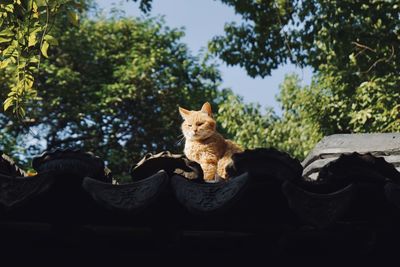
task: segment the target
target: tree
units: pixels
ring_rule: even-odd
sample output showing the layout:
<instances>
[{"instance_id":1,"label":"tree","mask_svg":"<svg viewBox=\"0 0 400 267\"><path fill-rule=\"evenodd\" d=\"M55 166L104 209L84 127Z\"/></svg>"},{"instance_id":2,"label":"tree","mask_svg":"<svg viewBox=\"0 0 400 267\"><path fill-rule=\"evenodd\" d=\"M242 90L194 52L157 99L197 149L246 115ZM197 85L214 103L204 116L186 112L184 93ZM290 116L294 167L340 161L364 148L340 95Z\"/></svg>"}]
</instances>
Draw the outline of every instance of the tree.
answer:
<instances>
[{"instance_id":1,"label":"tree","mask_svg":"<svg viewBox=\"0 0 400 267\"><path fill-rule=\"evenodd\" d=\"M229 136L246 147L273 147L286 152L299 159L304 159L310 151L323 136L340 132L350 132L354 133L370 131L379 132L398 132L400 128L399 112L400 106L399 101L400 97L399 78L387 77L383 79L375 79L360 85L352 98L348 99L340 99L337 94L332 94L331 87L335 84L325 77L316 80L309 86L301 87L299 78L295 75L288 75L282 84L278 100L282 106L283 113L282 117L278 117L272 113L261 114L259 108L252 104L243 104L242 100L236 96L228 94L229 101L223 101L220 110L218 120L222 125L227 126Z\"/></svg>"},{"instance_id":2,"label":"tree","mask_svg":"<svg viewBox=\"0 0 400 267\"><path fill-rule=\"evenodd\" d=\"M306 87L302 88L298 77L294 75L288 75L281 86L281 91L278 100L282 105L283 113L282 117L278 117L272 110L267 109L265 113L260 113L260 107L254 104L244 104L242 99L229 91L225 92L226 98L220 105L217 121L226 129L228 136L246 148L267 147L272 147L285 152L299 159L303 159L314 146L323 136L319 122L315 120L320 116L317 114L320 107L324 105L320 91L314 86Z\"/></svg>"},{"instance_id":3,"label":"tree","mask_svg":"<svg viewBox=\"0 0 400 267\"><path fill-rule=\"evenodd\" d=\"M78 17L75 11L82 8L82 5L70 0L51 0L47 1L39 0L7 0L0 3L0 69L7 68L12 71L12 79L9 85L7 97L3 103L5 111L12 107L13 112L23 119L25 115L24 103L29 99L35 99L37 95L34 85L35 80L35 76L40 65L41 57L48 57L47 52L50 45L57 45L57 41L49 32L52 26L51 22L55 16L64 13L68 14L71 22L77 25L78 21Z\"/></svg>"},{"instance_id":4,"label":"tree","mask_svg":"<svg viewBox=\"0 0 400 267\"><path fill-rule=\"evenodd\" d=\"M239 96L234 94L231 90L226 89L221 92L221 97L220 97L217 115L217 121L221 127L220 131L243 147L249 149L259 147L267 147L271 146L268 133L268 129L279 119L271 109L267 109L264 115L260 110L260 105L252 103L248 104L243 103L243 99Z\"/></svg>"},{"instance_id":5,"label":"tree","mask_svg":"<svg viewBox=\"0 0 400 267\"><path fill-rule=\"evenodd\" d=\"M50 46L58 45L58 40L48 33L54 25L54 22L62 17L67 17L71 24L78 27L79 21L79 14L89 9L92 4L91 0L5 0L0 3L0 70L7 67L13 69L12 81L9 85L7 98L4 101L3 106L5 111L12 107L13 113L22 118L25 116L24 103L37 97L37 90L35 84L35 77L40 66L41 57L48 57L47 52ZM151 0L140 0L139 8L144 12L150 11L151 6ZM132 0L136 2L139 0Z\"/></svg>"},{"instance_id":6,"label":"tree","mask_svg":"<svg viewBox=\"0 0 400 267\"><path fill-rule=\"evenodd\" d=\"M226 25L224 36L215 37L209 44L209 49L228 64L243 66L251 77L269 75L272 70L289 61L301 67L310 66L315 69L314 83L310 86L302 88L295 77L288 77L282 85L279 99L282 103L283 117L266 129L259 123L259 128L267 132L271 144L290 152L301 159L322 136L337 133L378 132L400 132L400 49L400 6L398 1L322 1L318 0L304 1L246 1L220 0L224 3L234 7L236 12L246 21L240 25L233 23Z\"/></svg>"},{"instance_id":7,"label":"tree","mask_svg":"<svg viewBox=\"0 0 400 267\"><path fill-rule=\"evenodd\" d=\"M293 63L302 66L311 66L316 70L321 71L326 64L333 66L347 74L345 82L357 78L354 82L359 84L359 79L365 80L374 75L382 76L388 73L399 73L400 52L397 48L400 44L399 32L400 20L400 6L397 1L390 0L384 1L349 1L323 1L319 0L301 1L297 0L251 1L222 0L220 1L235 8L235 12L242 16L245 22L239 25L232 23L225 25L225 35L215 37L210 44L210 49L229 64L244 66L251 77L269 75L271 71L289 60Z\"/></svg>"},{"instance_id":8,"label":"tree","mask_svg":"<svg viewBox=\"0 0 400 267\"><path fill-rule=\"evenodd\" d=\"M399 105L400 71L400 4L393 0L380 1L376 0L364 1L325 1L317 0L305 1L295 0L253 1L219 0L223 3L233 7L244 20L243 24L230 23L225 26L225 35L214 37L209 44L209 50L230 65L243 66L251 77L270 75L272 70L285 63L291 62L301 67L310 66L316 71L312 86L301 88L297 77L288 77L282 86L279 98L282 103L283 117L266 126L266 120L256 106L246 107L239 99L232 96L226 99L236 102L237 106L226 106L220 119L228 128L229 133L240 140L244 140L251 146L258 145L262 146L266 145L251 128L258 128L273 144L302 158L322 136L338 133L377 132L400 131L400 109ZM244 122L254 121L254 127L241 127ZM229 114L240 114L247 119L241 120ZM252 135L257 141L243 137Z\"/></svg>"},{"instance_id":9,"label":"tree","mask_svg":"<svg viewBox=\"0 0 400 267\"><path fill-rule=\"evenodd\" d=\"M282 85L278 99L282 104L283 114L280 118L270 111L261 112L257 105L247 104L228 90L219 95L216 90L220 80L219 74L213 64L199 61L187 53L185 46L179 43L180 32L165 28L161 21L100 20L96 22L83 20L80 30L61 23L49 35L60 43L59 47L49 46L49 55L54 56L44 63L36 82L40 89L37 102L30 102L33 97L27 99L29 116L18 123L10 123L8 117L0 115L1 126L7 125L7 129L0 132L13 142L13 137L26 133L26 126L35 126L47 142L47 147L66 146L73 144L89 149L99 148L99 154L109 160L113 169L120 171L130 161L121 162L125 155L136 158L150 150L173 149L174 138L179 134L180 117L175 115L177 105L197 108L206 100L219 104L218 120L230 137L247 147L272 146L290 153L300 159L325 135L341 133L400 131L400 95L400 54L398 49L400 42L400 7L396 1L301 1L297 0L253 1L220 0L225 4L231 5L246 21L241 24L226 24L224 36L217 36L209 44L210 51L229 64L243 66L250 76L265 76L280 65L288 62L315 68L314 82L309 86L301 87L298 77L288 76ZM9 88L14 83L11 67L3 70L0 87ZM151 9L151 0L141 0L141 7L145 12ZM168 125L161 129L160 125Z\"/></svg>"},{"instance_id":10,"label":"tree","mask_svg":"<svg viewBox=\"0 0 400 267\"><path fill-rule=\"evenodd\" d=\"M148 152L166 150L181 152L182 148L176 146L180 132L181 119L178 112L178 105L196 108L206 101L213 101L217 95L216 89L220 82L220 76L214 65L190 55L186 46L179 41L183 32L165 27L163 21L158 19L141 20L121 18L108 20L103 19L82 21L79 28L71 28L63 22L53 29L52 34L60 44L49 49L50 58L42 62L37 80L40 90L38 94L39 100L27 102L27 117L24 124L16 121L7 132L16 136L26 134L28 130L27 126L36 128L40 133L36 143L32 147L32 154L42 149L39 145L45 140L45 148L66 147L80 147L93 152L107 160L111 169L118 173L126 172L132 163ZM8 76L0 76L6 78L0 84L7 87Z\"/></svg>"}]
</instances>

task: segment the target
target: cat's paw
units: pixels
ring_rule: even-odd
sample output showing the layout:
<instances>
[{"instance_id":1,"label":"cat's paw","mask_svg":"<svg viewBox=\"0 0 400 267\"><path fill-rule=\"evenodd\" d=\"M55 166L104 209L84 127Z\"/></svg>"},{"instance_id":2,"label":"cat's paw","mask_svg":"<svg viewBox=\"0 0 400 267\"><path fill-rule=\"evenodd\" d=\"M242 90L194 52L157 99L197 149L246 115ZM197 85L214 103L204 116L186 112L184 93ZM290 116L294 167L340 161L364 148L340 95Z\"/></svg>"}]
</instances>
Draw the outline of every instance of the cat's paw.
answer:
<instances>
[{"instance_id":1,"label":"cat's paw","mask_svg":"<svg viewBox=\"0 0 400 267\"><path fill-rule=\"evenodd\" d=\"M221 170L219 170L217 175L220 180L225 180L231 177L229 175L225 168Z\"/></svg>"},{"instance_id":2,"label":"cat's paw","mask_svg":"<svg viewBox=\"0 0 400 267\"><path fill-rule=\"evenodd\" d=\"M205 179L205 182L208 183L217 183L221 181L221 176L220 178L217 174L214 178L215 179Z\"/></svg>"},{"instance_id":3,"label":"cat's paw","mask_svg":"<svg viewBox=\"0 0 400 267\"><path fill-rule=\"evenodd\" d=\"M215 179L211 180L205 180L206 183L217 183L221 180Z\"/></svg>"}]
</instances>

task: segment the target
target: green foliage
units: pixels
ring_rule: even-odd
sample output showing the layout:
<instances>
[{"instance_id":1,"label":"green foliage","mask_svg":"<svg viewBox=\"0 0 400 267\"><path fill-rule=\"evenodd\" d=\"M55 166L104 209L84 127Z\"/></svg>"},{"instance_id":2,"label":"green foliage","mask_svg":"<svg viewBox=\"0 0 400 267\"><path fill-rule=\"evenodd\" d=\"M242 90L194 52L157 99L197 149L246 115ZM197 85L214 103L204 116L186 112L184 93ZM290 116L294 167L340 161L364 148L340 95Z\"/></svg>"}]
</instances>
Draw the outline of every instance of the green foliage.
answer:
<instances>
[{"instance_id":1,"label":"green foliage","mask_svg":"<svg viewBox=\"0 0 400 267\"><path fill-rule=\"evenodd\" d=\"M287 76L281 87L278 99L282 105L283 116L278 117L271 110L261 111L258 105L246 104L229 90L218 93L220 75L214 64L190 55L185 45L179 42L183 32L165 27L163 21L156 19L142 21L133 19L88 20L82 15L79 22L78 13L87 9L91 1L53 0L8 0L0 3L0 94L5 111L11 109L19 118L0 113L0 149L21 150L16 146L33 128L37 133L27 150L36 154L43 144L46 148L76 146L92 151L106 159L113 172L122 173L135 160L147 152L169 149L176 152L183 150L175 145L179 138L181 120L177 111L178 105L194 109L209 100L219 109L217 119L225 134L247 148L274 146L302 160L323 136L338 133L377 132L400 132L400 49L400 5L395 1L305 1L293 0L253 1L219 0L232 7L246 20L241 24L226 24L224 36L217 36L209 43L209 49L229 65L239 65L245 68L250 76L265 76L280 65L289 62L314 68L315 76L312 85L302 87L297 76ZM140 0L140 9L145 13L151 9L151 0Z\"/></svg>"},{"instance_id":2,"label":"green foliage","mask_svg":"<svg viewBox=\"0 0 400 267\"><path fill-rule=\"evenodd\" d=\"M234 7L236 13L242 16L245 22L240 24L234 22L225 24L225 35L214 37L209 44L210 51L216 54L229 65L238 65L246 69L248 74L252 77L259 75L263 77L270 74L272 70L277 68L280 64L285 62L290 55L287 46L287 36L282 33L282 27L290 22L293 16L294 12L291 1L258 1L219 0L223 3Z\"/></svg>"},{"instance_id":3,"label":"green foliage","mask_svg":"<svg viewBox=\"0 0 400 267\"><path fill-rule=\"evenodd\" d=\"M137 1L141 2L139 4L139 8L142 12L147 13L150 11L152 6L151 7L152 0L132 0L135 2L139 2Z\"/></svg>"},{"instance_id":4,"label":"green foliage","mask_svg":"<svg viewBox=\"0 0 400 267\"><path fill-rule=\"evenodd\" d=\"M319 107L320 116L317 120L324 134L343 133L372 132L395 132L400 130L399 124L400 112L399 108L400 90L399 91L400 81L398 76L392 74L381 77L372 77L371 80L363 82L353 88L354 92L349 93L346 85L341 82L340 78L325 74L320 74L317 78L315 88L323 94L320 100L323 105Z\"/></svg>"},{"instance_id":5,"label":"green foliage","mask_svg":"<svg viewBox=\"0 0 400 267\"><path fill-rule=\"evenodd\" d=\"M317 108L323 105L320 101L319 91L312 87L301 88L299 78L293 75L289 75L285 80L281 86L281 91L279 100L282 104L283 114L281 118L277 116L269 109L262 115L259 105L249 104L244 104L241 98L228 91L224 92L226 98L220 105L217 121L226 129L228 136L246 148L265 147L272 147L287 152L296 158L303 159L307 154L322 137L322 133L316 120L319 116Z\"/></svg>"},{"instance_id":6,"label":"green foliage","mask_svg":"<svg viewBox=\"0 0 400 267\"><path fill-rule=\"evenodd\" d=\"M88 9L88 6L93 2L90 0L6 0L0 2L0 69L8 68L13 70L12 81L9 85L7 98L3 101L4 112L11 108L14 114L21 118L25 117L25 110L24 106L26 102L37 98L37 88L35 85L35 77L40 67L41 57L49 58L48 51L49 47L58 45L58 40L52 36L48 34L56 21L65 16L68 18L70 24L74 26L79 26L79 14ZM144 12L148 12L151 8L151 1L147 0L140 0L140 4L139 8ZM139 0L132 0L136 2Z\"/></svg>"},{"instance_id":7,"label":"green foliage","mask_svg":"<svg viewBox=\"0 0 400 267\"><path fill-rule=\"evenodd\" d=\"M59 46L48 48L52 56L43 61L36 81L41 89L38 93L39 100L27 104L27 122L23 124L16 122L10 130L14 135L28 133L24 126L35 127L39 133L36 137L37 141L33 146L32 154L42 149L39 145L44 139L46 148L73 146L91 151L107 160L112 172L121 173L127 170L132 163L148 152L164 150L183 151L176 144L179 139L181 119L178 112L178 105L196 108L206 101L213 101L216 97L216 89L220 81L219 73L211 63L204 62L189 54L186 46L180 42L183 32L165 27L163 21L156 19L143 20L129 19L108 20L101 19L93 21L82 20L79 28L71 27L61 22L54 27L51 33L58 41Z\"/></svg>"},{"instance_id":8,"label":"green foliage","mask_svg":"<svg viewBox=\"0 0 400 267\"><path fill-rule=\"evenodd\" d=\"M57 45L57 41L53 36L47 35L51 27L50 21L59 14L66 12L75 18L75 22L77 22L77 17L76 10L81 8L81 5L72 0L10 0L0 3L0 69L8 68L12 73L12 79L9 83L8 94L3 104L3 107L5 111L12 107L12 111L20 117L25 117L24 103L30 99L36 99L37 95L37 91L34 85L36 75L40 65L41 55L47 58L47 53L49 46Z\"/></svg>"},{"instance_id":9,"label":"green foliage","mask_svg":"<svg viewBox=\"0 0 400 267\"><path fill-rule=\"evenodd\" d=\"M247 148L266 147L271 146L267 137L267 130L278 118L273 114L272 110L267 110L265 114L260 113L260 105L250 104L244 104L242 98L236 95L231 90L225 90L221 93L222 99L219 105L218 112L217 121L227 135L228 136L243 147Z\"/></svg>"},{"instance_id":10,"label":"green foliage","mask_svg":"<svg viewBox=\"0 0 400 267\"><path fill-rule=\"evenodd\" d=\"M283 115L279 119L272 113L261 115L259 107L252 104L244 104L240 98L227 91L226 98L221 105L219 112L218 121L226 128L230 138L236 140L245 147L249 148L258 147L273 147L286 152L299 159L303 159L323 136L340 133L387 132L400 132L400 92L399 87L400 81L397 76L384 77L360 84L357 88L355 94L350 97L345 97L339 93L341 88L332 77L320 75L310 86L301 87L299 78L295 75L288 75L281 86L278 101L282 104Z\"/></svg>"},{"instance_id":11,"label":"green foliage","mask_svg":"<svg viewBox=\"0 0 400 267\"><path fill-rule=\"evenodd\" d=\"M358 76L362 78L377 74L381 75L385 73L399 71L400 52L397 48L400 43L400 5L395 0L378 1L373 0L361 2L347 0L343 1L325 1L319 0L301 1L297 0L251 1L222 0L220 1L235 8L236 12L242 16L245 22L239 25L233 23L225 25L225 35L213 38L209 48L229 64L244 66L251 77L259 75L263 77L270 74L271 70L288 60L301 66L311 66L317 70L321 70L321 65L328 64L347 73L345 82Z\"/></svg>"},{"instance_id":12,"label":"green foliage","mask_svg":"<svg viewBox=\"0 0 400 267\"><path fill-rule=\"evenodd\" d=\"M270 145L278 149L286 152L299 159L303 159L315 145L324 135L319 124L320 113L324 106L324 97L322 92L314 84L309 87L301 87L299 78L295 75L288 75L280 87L280 94L277 100L282 104L283 116L273 125L268 129L267 134L270 141Z\"/></svg>"},{"instance_id":13,"label":"green foliage","mask_svg":"<svg viewBox=\"0 0 400 267\"><path fill-rule=\"evenodd\" d=\"M380 132L400 132L400 49L400 6L398 1L323 1L319 0L303 1L294 0L280 1L245 1L221 0L221 2L234 7L236 12L242 16L245 22L239 25L233 23L225 25L225 36L215 37L209 44L209 49L229 65L239 65L245 68L250 76L265 76L280 65L289 61L300 66L311 66L316 70L313 85L301 88L297 77L287 77L282 85L279 100L282 104L283 116L266 129L264 123L258 123L259 130L265 132L270 145L289 152L296 157L303 158L322 136L337 133ZM236 131L233 135L245 135L246 130L238 124L230 127ZM256 113L255 122L260 117ZM265 145L262 141L257 145Z\"/></svg>"},{"instance_id":14,"label":"green foliage","mask_svg":"<svg viewBox=\"0 0 400 267\"><path fill-rule=\"evenodd\" d=\"M389 75L384 77L373 79L370 81L362 83L356 90L356 94L353 101L347 104L351 104L350 119L351 128L356 132L365 132L371 130L379 132L395 132L400 131L400 76Z\"/></svg>"}]
</instances>

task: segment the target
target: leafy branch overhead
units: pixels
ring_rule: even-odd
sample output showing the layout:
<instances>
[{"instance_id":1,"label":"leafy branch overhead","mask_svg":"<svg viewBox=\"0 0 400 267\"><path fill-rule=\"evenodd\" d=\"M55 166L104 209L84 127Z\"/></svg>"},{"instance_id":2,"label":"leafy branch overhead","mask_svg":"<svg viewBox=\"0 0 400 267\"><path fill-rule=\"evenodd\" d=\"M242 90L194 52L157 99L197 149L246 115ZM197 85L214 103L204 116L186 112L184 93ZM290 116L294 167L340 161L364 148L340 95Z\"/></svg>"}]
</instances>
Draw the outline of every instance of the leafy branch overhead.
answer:
<instances>
[{"instance_id":1,"label":"leafy branch overhead","mask_svg":"<svg viewBox=\"0 0 400 267\"><path fill-rule=\"evenodd\" d=\"M249 135L245 143L253 145L260 132L264 132L264 139L256 145L268 144L288 152L299 158L304 158L308 152L323 136L338 133L381 132L400 132L400 3L396 0L374 1L356 1L346 0L336 1L314 0L303 1L297 0L255 1L219 0L233 8L244 20L240 23L229 23L225 25L225 34L214 37L209 44L209 49L229 65L237 65L243 67L251 77L270 75L271 71L283 64L290 62L300 67L309 66L315 70L312 85L302 87L300 80L293 76L288 76L281 86L278 100L282 106L282 116L268 128L258 122L255 132L251 126L242 127L244 122L237 123L237 117L230 114L238 114L242 117L252 114L252 121L265 121L265 117L249 112L240 105L234 105L219 117L220 121L229 124L229 133L240 140Z\"/></svg>"},{"instance_id":2,"label":"leafy branch overhead","mask_svg":"<svg viewBox=\"0 0 400 267\"><path fill-rule=\"evenodd\" d=\"M66 16L69 21L71 26L79 26L79 13L86 9L91 2L87 0L6 0L0 2L0 69L9 68L13 68L13 81L9 85L9 93L3 104L4 111L11 109L14 113L20 117L25 117L25 111L24 107L27 101L37 99L37 89L35 85L35 77L40 67L41 57L49 58L49 49L53 46L58 45L58 41L50 33L54 23L59 17ZM150 11L151 7L149 0L140 0L140 9L144 12Z\"/></svg>"},{"instance_id":3,"label":"leafy branch overhead","mask_svg":"<svg viewBox=\"0 0 400 267\"><path fill-rule=\"evenodd\" d=\"M281 119L271 127L269 133L265 135L271 143L301 158L323 136L338 133L379 132L400 132L400 4L398 0L370 1L341 0L339 1L311 0L304 1L296 0L255 1L219 0L231 7L243 18L243 22L226 24L224 34L213 38L209 45L210 50L228 64L242 66L251 77L265 77L280 65L290 62L300 67L309 66L315 71L312 84L305 87L301 86L299 81L292 77L288 77L283 84L278 99L281 103L283 112ZM233 135L240 136L240 131L244 131L239 123L236 131Z\"/></svg>"},{"instance_id":4,"label":"leafy branch overhead","mask_svg":"<svg viewBox=\"0 0 400 267\"><path fill-rule=\"evenodd\" d=\"M180 152L182 148L176 145L179 139L181 118L178 114L178 105L197 107L205 102L214 100L220 80L220 74L214 65L193 56L181 40L183 34L180 30L167 28L162 20L158 19L141 20L132 18L107 19L101 18L89 19L82 17L79 28L66 25L66 17L56 22L51 33L60 43L49 55L48 59L43 61L35 79L39 87L38 100L26 103L26 117L22 123L10 114L0 114L0 138L7 138L7 143L2 139L0 143L0 149L7 149L6 145L13 142L12 137L21 138L13 144L22 144L29 136L29 153L38 154L44 146L48 149L59 147L78 147L93 151L109 160L108 166L117 173L125 172L132 159L138 160L147 152L166 150ZM0 97L4 97L4 88L9 78L8 69L0 78ZM13 151L19 149L14 146Z\"/></svg>"},{"instance_id":5,"label":"leafy branch overhead","mask_svg":"<svg viewBox=\"0 0 400 267\"><path fill-rule=\"evenodd\" d=\"M236 13L242 16L243 22L239 24L233 23L225 25L225 34L214 38L210 43L209 48L229 65L239 65L245 68L249 75L253 77L258 76L264 77L268 75L281 64L291 62L299 66L310 66L317 70L321 70L321 66L328 64L335 66L341 70L347 70L349 76L367 77L375 74L380 75L387 71L399 73L400 69L400 11L400 3L395 0L375 1L377 0L363 1L342 0L338 1L312 0L304 1L296 0L253 1L219 0L234 8Z\"/></svg>"},{"instance_id":6,"label":"leafy branch overhead","mask_svg":"<svg viewBox=\"0 0 400 267\"><path fill-rule=\"evenodd\" d=\"M35 76L40 66L41 57L48 57L48 51L50 47L58 44L58 40L49 34L55 17L65 13L68 17L73 25L78 25L78 17L77 12L81 9L82 5L72 0L10 0L4 1L0 4L0 69L8 68L13 70L13 75L8 94L3 104L4 110L10 109L20 117L25 117L25 112L24 105L26 101L37 98L37 92L35 88Z\"/></svg>"}]
</instances>

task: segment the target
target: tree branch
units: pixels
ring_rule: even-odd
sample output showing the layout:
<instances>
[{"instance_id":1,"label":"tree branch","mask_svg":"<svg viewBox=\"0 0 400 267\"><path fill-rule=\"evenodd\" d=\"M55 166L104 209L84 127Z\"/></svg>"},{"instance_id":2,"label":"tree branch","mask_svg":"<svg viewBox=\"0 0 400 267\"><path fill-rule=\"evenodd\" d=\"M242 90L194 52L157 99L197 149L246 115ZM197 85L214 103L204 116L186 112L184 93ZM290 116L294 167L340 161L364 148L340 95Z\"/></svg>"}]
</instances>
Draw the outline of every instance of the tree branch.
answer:
<instances>
[{"instance_id":1,"label":"tree branch","mask_svg":"<svg viewBox=\"0 0 400 267\"><path fill-rule=\"evenodd\" d=\"M365 45L361 44L357 42L354 42L353 40L352 44L357 45L355 46L364 50L366 49L371 51L375 53L376 53L376 50L373 49Z\"/></svg>"},{"instance_id":2,"label":"tree branch","mask_svg":"<svg viewBox=\"0 0 400 267\"><path fill-rule=\"evenodd\" d=\"M92 135L86 135L88 136L70 137L66 138L62 140L57 140L50 143L52 144L48 145L48 149L50 149L54 147L59 146L59 145L68 143L72 142L88 140L95 139L96 137Z\"/></svg>"}]
</instances>

